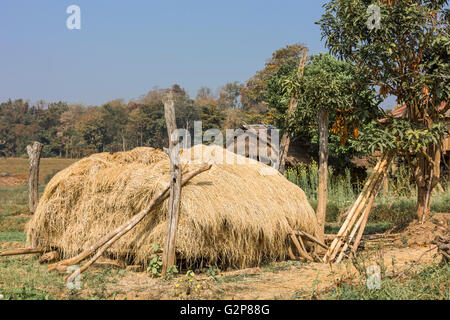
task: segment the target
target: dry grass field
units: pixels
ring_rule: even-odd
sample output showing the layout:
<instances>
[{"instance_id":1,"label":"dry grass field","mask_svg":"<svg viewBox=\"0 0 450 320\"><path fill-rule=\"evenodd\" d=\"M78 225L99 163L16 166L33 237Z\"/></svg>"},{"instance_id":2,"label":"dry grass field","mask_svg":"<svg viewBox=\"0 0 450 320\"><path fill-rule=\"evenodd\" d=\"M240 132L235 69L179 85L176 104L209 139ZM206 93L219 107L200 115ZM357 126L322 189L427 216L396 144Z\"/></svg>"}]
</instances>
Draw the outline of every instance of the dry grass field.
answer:
<instances>
[{"instance_id":1,"label":"dry grass field","mask_svg":"<svg viewBox=\"0 0 450 320\"><path fill-rule=\"evenodd\" d=\"M0 174L5 174L10 175L5 177L0 177L0 187L19 185L23 184L23 182L27 180L29 168L29 164L28 159L22 158L0 158ZM40 165L40 173L39 184L45 184L47 178L52 175L56 172L61 170L69 166L77 160L75 159L64 159L42 158ZM11 185L7 185L9 179ZM12 182L15 178L16 183Z\"/></svg>"}]
</instances>

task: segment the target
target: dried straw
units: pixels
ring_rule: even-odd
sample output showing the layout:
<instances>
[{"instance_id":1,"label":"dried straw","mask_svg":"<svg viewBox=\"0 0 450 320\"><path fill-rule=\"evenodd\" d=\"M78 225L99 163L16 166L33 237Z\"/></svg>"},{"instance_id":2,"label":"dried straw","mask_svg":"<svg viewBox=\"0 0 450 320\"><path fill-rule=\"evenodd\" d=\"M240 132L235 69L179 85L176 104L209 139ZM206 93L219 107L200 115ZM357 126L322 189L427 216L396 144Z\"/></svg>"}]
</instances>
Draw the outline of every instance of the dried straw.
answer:
<instances>
[{"instance_id":1,"label":"dried straw","mask_svg":"<svg viewBox=\"0 0 450 320\"><path fill-rule=\"evenodd\" d=\"M302 190L288 181L275 170L261 163L232 154L219 147L198 146L191 149L191 157L185 149L182 154L183 172L193 170L202 161L215 163L215 157L222 152L223 157L234 157L235 163L216 163L211 170L196 177L183 188L177 242L177 257L189 263L200 262L240 268L258 265L263 261L283 260L288 254L288 238L290 227L313 234L317 224L315 214ZM59 248L65 257L72 256L87 248L102 236L125 222L145 207L155 193L169 182L169 160L167 155L161 151L150 148L138 148L131 151L111 155L107 153L97 154L81 160L54 176L46 188L28 230L28 242L34 246ZM168 201L167 200L136 227L112 246L107 253L118 258L128 257L135 263L146 265L153 253L153 244L164 244Z\"/></svg>"}]
</instances>

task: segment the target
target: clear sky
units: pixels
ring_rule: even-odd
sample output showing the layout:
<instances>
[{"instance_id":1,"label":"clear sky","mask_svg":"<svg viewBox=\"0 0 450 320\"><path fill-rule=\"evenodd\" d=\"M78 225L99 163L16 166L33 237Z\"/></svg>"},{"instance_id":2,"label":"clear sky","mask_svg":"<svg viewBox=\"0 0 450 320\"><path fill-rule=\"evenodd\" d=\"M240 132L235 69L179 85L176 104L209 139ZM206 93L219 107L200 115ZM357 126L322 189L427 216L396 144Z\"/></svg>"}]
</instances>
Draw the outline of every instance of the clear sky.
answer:
<instances>
[{"instance_id":1,"label":"clear sky","mask_svg":"<svg viewBox=\"0 0 450 320\"><path fill-rule=\"evenodd\" d=\"M306 44L313 53L326 51L322 41L319 27L314 23L321 18L323 1L311 0L268 1L264 0L190 1L112 0L1 0L0 5L0 101L19 98L50 101L62 100L70 103L101 104L117 98L134 99L157 86L164 88L176 83L187 89L193 98L200 86L208 86L215 90L226 82L237 81L244 82L258 70L262 69L266 61L276 49L298 42ZM81 30L69 30L66 26L67 15L66 8L73 3L81 8Z\"/></svg>"}]
</instances>

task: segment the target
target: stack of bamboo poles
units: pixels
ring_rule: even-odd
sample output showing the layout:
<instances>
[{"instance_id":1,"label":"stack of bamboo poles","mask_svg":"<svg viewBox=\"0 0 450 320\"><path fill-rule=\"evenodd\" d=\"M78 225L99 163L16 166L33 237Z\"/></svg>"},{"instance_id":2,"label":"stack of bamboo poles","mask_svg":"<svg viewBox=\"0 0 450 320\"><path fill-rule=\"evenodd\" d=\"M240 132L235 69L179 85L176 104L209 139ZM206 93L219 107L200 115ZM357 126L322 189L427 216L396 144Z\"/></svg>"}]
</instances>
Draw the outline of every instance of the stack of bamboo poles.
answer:
<instances>
[{"instance_id":1,"label":"stack of bamboo poles","mask_svg":"<svg viewBox=\"0 0 450 320\"><path fill-rule=\"evenodd\" d=\"M351 247L350 252L355 253L359 245L374 201L378 193L384 179L392 162L393 156L392 152L386 152L382 157L375 167L372 174L366 183L360 195L349 210L345 221L329 248L323 259L325 263L329 263L334 262L339 263L346 254L347 250Z\"/></svg>"}]
</instances>

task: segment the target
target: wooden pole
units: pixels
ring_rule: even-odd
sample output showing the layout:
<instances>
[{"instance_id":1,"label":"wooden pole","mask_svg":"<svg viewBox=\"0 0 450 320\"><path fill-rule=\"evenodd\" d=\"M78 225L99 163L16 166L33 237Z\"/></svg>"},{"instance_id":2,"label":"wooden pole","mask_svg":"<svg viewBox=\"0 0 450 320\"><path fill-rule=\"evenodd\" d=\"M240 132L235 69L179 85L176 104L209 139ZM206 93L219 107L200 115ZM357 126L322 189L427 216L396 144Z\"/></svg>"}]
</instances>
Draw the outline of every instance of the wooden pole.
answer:
<instances>
[{"instance_id":1,"label":"wooden pole","mask_svg":"<svg viewBox=\"0 0 450 320\"><path fill-rule=\"evenodd\" d=\"M0 256L11 256L18 255L33 254L42 253L46 251L46 249L44 248L25 248L21 249L18 249L2 251L0 252Z\"/></svg>"},{"instance_id":2,"label":"wooden pole","mask_svg":"<svg viewBox=\"0 0 450 320\"><path fill-rule=\"evenodd\" d=\"M34 142L33 145L28 145L26 149L29 157L29 162L30 170L28 186L29 192L29 210L31 214L35 213L38 202L39 197L38 193L39 173L39 169L41 153L43 146L40 142Z\"/></svg>"},{"instance_id":3,"label":"wooden pole","mask_svg":"<svg viewBox=\"0 0 450 320\"><path fill-rule=\"evenodd\" d=\"M337 244L334 249L333 253L329 257L329 261L333 261L342 245L344 244L344 240L351 231L365 205L367 201L373 193L380 177L384 175L387 169L391 159L387 154L382 161L380 167L379 171L374 173L374 178L372 181L371 186L367 191L363 201L356 208L352 217L348 219L349 223L347 227L344 231L341 237L337 239Z\"/></svg>"},{"instance_id":4,"label":"wooden pole","mask_svg":"<svg viewBox=\"0 0 450 320\"><path fill-rule=\"evenodd\" d=\"M285 168L285 163L287 155L289 150L290 140L288 129L289 120L295 111L298 105L294 95L292 95L285 120L285 129L281 141L280 146L279 165L280 163L279 170L280 174L284 174ZM298 69L298 76L300 80L303 76L303 72L306 65L308 50L307 48L304 48Z\"/></svg>"},{"instance_id":5,"label":"wooden pole","mask_svg":"<svg viewBox=\"0 0 450 320\"><path fill-rule=\"evenodd\" d=\"M174 103L172 91L170 92L164 101L165 117L169 139L169 146L170 168L171 177L170 184L170 194L168 214L165 248L163 252L163 264L161 274L164 278L168 268L176 264L176 255L175 251L176 247L176 240L178 223L180 206L182 173L179 155L180 148L176 133L177 128L176 123Z\"/></svg>"},{"instance_id":6,"label":"wooden pole","mask_svg":"<svg viewBox=\"0 0 450 320\"><path fill-rule=\"evenodd\" d=\"M298 229L295 233L300 236L302 236L309 239L311 241L328 250L328 246L321 241L315 237L311 235L299 230Z\"/></svg>"}]
</instances>

